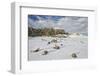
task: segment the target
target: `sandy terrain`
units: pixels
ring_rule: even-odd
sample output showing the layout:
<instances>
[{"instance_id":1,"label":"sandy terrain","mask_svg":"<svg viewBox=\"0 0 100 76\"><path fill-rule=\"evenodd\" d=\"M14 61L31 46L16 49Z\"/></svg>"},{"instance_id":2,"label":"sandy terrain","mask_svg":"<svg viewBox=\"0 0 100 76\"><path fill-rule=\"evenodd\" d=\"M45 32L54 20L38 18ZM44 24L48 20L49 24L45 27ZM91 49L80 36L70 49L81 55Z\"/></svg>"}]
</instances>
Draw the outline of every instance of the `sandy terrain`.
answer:
<instances>
[{"instance_id":1,"label":"sandy terrain","mask_svg":"<svg viewBox=\"0 0 100 76\"><path fill-rule=\"evenodd\" d=\"M66 38L50 37L45 36L41 37L43 36L39 37L29 37L29 51L28 49L29 55L29 61L34 60L49 60L64 59L70 59L83 58L87 58L88 56L88 40L87 36L79 36L73 35L71 36ZM55 42L53 42L49 44L47 43L50 42L53 40L57 40L56 44ZM59 49L55 49L52 47L57 46L61 47ZM72 57L72 54L75 53L77 57L75 58ZM37 52L35 52L37 48L38 49L40 50ZM45 51L47 52L44 52Z\"/></svg>"}]
</instances>

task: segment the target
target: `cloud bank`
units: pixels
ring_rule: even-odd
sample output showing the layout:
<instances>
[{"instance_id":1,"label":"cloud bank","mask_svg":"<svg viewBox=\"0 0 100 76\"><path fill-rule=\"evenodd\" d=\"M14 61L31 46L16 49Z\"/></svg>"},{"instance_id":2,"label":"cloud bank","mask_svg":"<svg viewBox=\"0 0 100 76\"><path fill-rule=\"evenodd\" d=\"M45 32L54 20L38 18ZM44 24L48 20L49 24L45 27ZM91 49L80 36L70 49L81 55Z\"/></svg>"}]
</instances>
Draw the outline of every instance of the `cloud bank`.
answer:
<instances>
[{"instance_id":1,"label":"cloud bank","mask_svg":"<svg viewBox=\"0 0 100 76\"><path fill-rule=\"evenodd\" d=\"M49 16L41 15L43 16L38 15L40 16L36 15L30 15L32 16L28 16L28 25L29 27L38 28L36 29L41 28L53 28L51 27L56 28L62 28L67 32L75 32L84 33L88 33L88 17L84 17L70 16Z\"/></svg>"}]
</instances>

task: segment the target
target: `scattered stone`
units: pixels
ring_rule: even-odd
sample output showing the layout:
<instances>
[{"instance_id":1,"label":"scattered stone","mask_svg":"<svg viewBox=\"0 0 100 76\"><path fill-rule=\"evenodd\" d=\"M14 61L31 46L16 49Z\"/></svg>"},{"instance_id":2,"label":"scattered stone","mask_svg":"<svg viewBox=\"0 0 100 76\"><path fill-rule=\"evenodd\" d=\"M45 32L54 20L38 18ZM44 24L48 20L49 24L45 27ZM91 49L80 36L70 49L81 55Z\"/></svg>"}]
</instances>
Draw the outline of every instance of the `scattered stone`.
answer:
<instances>
[{"instance_id":1,"label":"scattered stone","mask_svg":"<svg viewBox=\"0 0 100 76\"><path fill-rule=\"evenodd\" d=\"M44 51L42 55L47 55L48 53L48 51Z\"/></svg>"},{"instance_id":2,"label":"scattered stone","mask_svg":"<svg viewBox=\"0 0 100 76\"><path fill-rule=\"evenodd\" d=\"M32 52L39 52L40 50L40 48L37 48L37 49Z\"/></svg>"},{"instance_id":3,"label":"scattered stone","mask_svg":"<svg viewBox=\"0 0 100 76\"><path fill-rule=\"evenodd\" d=\"M63 46L63 44L60 45Z\"/></svg>"},{"instance_id":4,"label":"scattered stone","mask_svg":"<svg viewBox=\"0 0 100 76\"><path fill-rule=\"evenodd\" d=\"M77 58L77 57L76 53L72 53L71 57L72 55L72 58Z\"/></svg>"},{"instance_id":5,"label":"scattered stone","mask_svg":"<svg viewBox=\"0 0 100 76\"><path fill-rule=\"evenodd\" d=\"M49 45L51 42L48 42Z\"/></svg>"},{"instance_id":6,"label":"scattered stone","mask_svg":"<svg viewBox=\"0 0 100 76\"><path fill-rule=\"evenodd\" d=\"M56 49L60 49L60 46L55 45L56 46L52 48Z\"/></svg>"},{"instance_id":7,"label":"scattered stone","mask_svg":"<svg viewBox=\"0 0 100 76\"><path fill-rule=\"evenodd\" d=\"M51 40L51 42L57 43L57 41L58 40L55 39Z\"/></svg>"}]
</instances>

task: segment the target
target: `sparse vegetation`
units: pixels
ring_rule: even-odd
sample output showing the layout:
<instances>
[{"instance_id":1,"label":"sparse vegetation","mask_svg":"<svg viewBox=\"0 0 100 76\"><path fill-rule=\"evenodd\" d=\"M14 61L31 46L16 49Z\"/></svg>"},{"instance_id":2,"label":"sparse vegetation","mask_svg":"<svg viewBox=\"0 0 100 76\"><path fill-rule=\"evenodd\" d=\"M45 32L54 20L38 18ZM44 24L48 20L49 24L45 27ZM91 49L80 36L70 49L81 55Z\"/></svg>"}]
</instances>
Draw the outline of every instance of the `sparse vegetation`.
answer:
<instances>
[{"instance_id":1,"label":"sparse vegetation","mask_svg":"<svg viewBox=\"0 0 100 76\"><path fill-rule=\"evenodd\" d=\"M62 29L57 29L49 28L37 29L30 27L28 27L28 36L33 36L31 37L40 36L53 36L59 34L65 34L65 31Z\"/></svg>"}]
</instances>

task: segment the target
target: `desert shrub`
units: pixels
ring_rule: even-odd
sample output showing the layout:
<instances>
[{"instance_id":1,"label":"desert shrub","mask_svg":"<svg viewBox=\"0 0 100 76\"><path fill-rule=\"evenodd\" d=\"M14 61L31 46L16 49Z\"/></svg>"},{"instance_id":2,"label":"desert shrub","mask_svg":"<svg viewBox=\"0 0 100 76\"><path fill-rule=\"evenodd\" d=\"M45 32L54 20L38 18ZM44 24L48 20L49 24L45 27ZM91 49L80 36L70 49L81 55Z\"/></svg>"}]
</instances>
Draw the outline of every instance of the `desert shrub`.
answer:
<instances>
[{"instance_id":1,"label":"desert shrub","mask_svg":"<svg viewBox=\"0 0 100 76\"><path fill-rule=\"evenodd\" d=\"M61 29L57 29L49 28L37 29L30 27L28 27L28 36L53 36L59 34L65 34L65 31Z\"/></svg>"}]
</instances>

